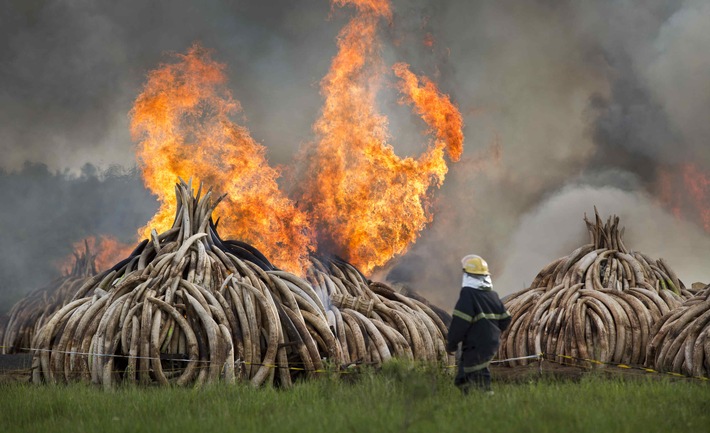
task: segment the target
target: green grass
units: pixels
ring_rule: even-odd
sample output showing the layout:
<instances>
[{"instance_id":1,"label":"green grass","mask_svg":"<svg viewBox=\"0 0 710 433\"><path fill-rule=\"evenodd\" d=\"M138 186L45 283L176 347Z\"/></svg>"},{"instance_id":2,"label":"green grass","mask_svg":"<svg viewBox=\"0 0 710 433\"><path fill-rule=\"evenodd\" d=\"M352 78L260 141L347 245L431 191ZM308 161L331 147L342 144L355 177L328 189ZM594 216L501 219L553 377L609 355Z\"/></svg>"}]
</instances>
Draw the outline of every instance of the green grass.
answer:
<instances>
[{"instance_id":1,"label":"green grass","mask_svg":"<svg viewBox=\"0 0 710 433\"><path fill-rule=\"evenodd\" d=\"M494 382L495 396L475 393L464 397L452 384L451 377L426 367L392 363L381 371L349 375L343 380L332 376L299 383L288 391L269 388L255 389L245 385L230 386L222 384L197 389L124 387L108 392L86 384L51 386L6 383L0 385L0 432L95 432L99 431L198 432L370 432L634 432L708 431L710 424L710 384L686 380L605 378L599 375L590 374L577 381L533 378L517 383Z\"/></svg>"}]
</instances>

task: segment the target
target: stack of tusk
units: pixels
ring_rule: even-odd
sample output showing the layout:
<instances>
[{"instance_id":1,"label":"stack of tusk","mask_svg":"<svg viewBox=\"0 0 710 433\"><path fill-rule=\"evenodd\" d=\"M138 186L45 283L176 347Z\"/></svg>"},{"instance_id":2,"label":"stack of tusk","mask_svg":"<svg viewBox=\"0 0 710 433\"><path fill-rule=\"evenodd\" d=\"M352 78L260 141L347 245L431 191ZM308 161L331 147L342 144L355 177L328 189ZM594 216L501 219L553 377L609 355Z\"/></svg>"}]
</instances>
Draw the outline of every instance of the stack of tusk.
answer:
<instances>
[{"instance_id":1,"label":"stack of tusk","mask_svg":"<svg viewBox=\"0 0 710 433\"><path fill-rule=\"evenodd\" d=\"M74 252L74 264L71 270L66 274L52 282L46 287L33 291L14 305L4 318L0 318L0 354L8 354L20 352L30 347L32 337L37 330L48 321L48 317L65 305L72 297L79 287L96 275L95 256L91 254L88 243L85 243L85 252Z\"/></svg>"},{"instance_id":2,"label":"stack of tusk","mask_svg":"<svg viewBox=\"0 0 710 433\"><path fill-rule=\"evenodd\" d=\"M312 265L303 278L277 269L258 251L245 243L221 240L210 217L220 199L214 200L210 191L201 198L201 187L194 198L191 185L181 181L176 187L178 205L173 228L159 235L155 232L127 258L112 268L86 281L62 307L33 335L33 381L50 383L85 380L111 388L115 383L168 384L197 386L216 381L247 381L256 386L265 384L286 387L299 378L312 376L326 367L336 369L352 364L364 363L377 366L393 357L447 363L451 361L445 350L446 326L427 303L403 295L384 284L370 282L352 266L335 258L311 258Z\"/></svg>"},{"instance_id":3,"label":"stack of tusk","mask_svg":"<svg viewBox=\"0 0 710 433\"><path fill-rule=\"evenodd\" d=\"M710 284L673 311L667 313L654 325L648 351L648 364L657 370L695 376L710 378Z\"/></svg>"},{"instance_id":4,"label":"stack of tusk","mask_svg":"<svg viewBox=\"0 0 710 433\"><path fill-rule=\"evenodd\" d=\"M628 250L623 241L618 217L610 218L603 224L595 208L595 223L585 219L591 238L591 243L582 246L567 256L554 261L541 270L529 288L504 298L504 302L512 317L512 325L503 335L498 357L502 359L521 357L540 353L598 360L604 362L642 365L646 363L646 354L654 326L664 316L692 295L662 259L655 261L641 253ZM526 360L508 362L510 366L525 364Z\"/></svg>"}]
</instances>

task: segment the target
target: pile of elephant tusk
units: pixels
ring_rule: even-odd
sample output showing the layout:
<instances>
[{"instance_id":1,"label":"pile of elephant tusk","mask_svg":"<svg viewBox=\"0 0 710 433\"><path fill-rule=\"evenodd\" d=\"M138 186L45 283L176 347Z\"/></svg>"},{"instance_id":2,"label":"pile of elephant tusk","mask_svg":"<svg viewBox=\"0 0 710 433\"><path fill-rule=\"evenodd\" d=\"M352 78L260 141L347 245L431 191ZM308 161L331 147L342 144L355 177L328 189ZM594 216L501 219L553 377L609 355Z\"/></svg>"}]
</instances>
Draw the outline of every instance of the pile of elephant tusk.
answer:
<instances>
[{"instance_id":1,"label":"pile of elephant tusk","mask_svg":"<svg viewBox=\"0 0 710 433\"><path fill-rule=\"evenodd\" d=\"M660 371L669 371L686 375L710 378L710 286L707 286L669 314L665 315L654 327L654 335L648 347L648 364Z\"/></svg>"},{"instance_id":2,"label":"pile of elephant tusk","mask_svg":"<svg viewBox=\"0 0 710 433\"><path fill-rule=\"evenodd\" d=\"M86 280L97 273L94 258L91 254L88 243L85 243L85 252L74 252L74 265L66 274L52 282L45 287L35 290L15 304L5 317L0 318L0 354L9 354L19 352L26 348L30 347L32 337L40 327L44 325L52 314L64 306L67 300L71 298Z\"/></svg>"},{"instance_id":3,"label":"pile of elephant tusk","mask_svg":"<svg viewBox=\"0 0 710 433\"><path fill-rule=\"evenodd\" d=\"M520 357L540 353L563 355L612 363L644 365L646 361L647 346L652 339L655 325L692 295L662 259L655 261L641 253L628 250L623 241L618 217L610 218L604 224L595 209L595 221L585 220L592 242L577 249L567 256L554 261L541 270L529 288L504 298L504 302L512 316L512 324L503 335L498 357L502 359ZM510 361L508 365L522 365L528 361ZM585 361L576 361L583 366L589 366Z\"/></svg>"},{"instance_id":4,"label":"pile of elephant tusk","mask_svg":"<svg viewBox=\"0 0 710 433\"><path fill-rule=\"evenodd\" d=\"M363 363L377 366L393 357L447 363L451 361L445 350L446 325L427 303L401 294L382 283L370 282L352 266L338 259L311 259L312 265L303 278L277 269L257 250L244 243L220 239L210 215L222 198L213 199L210 191L202 196L201 186L195 197L191 185L181 181L176 187L177 211L173 228L161 234L154 232L129 257L110 269L85 280L63 307L57 310L35 334L32 341L34 382L90 381L108 388L117 383L130 383L193 386L219 381L247 381L256 386L268 384L287 388L299 377L310 377L320 371Z\"/></svg>"}]
</instances>

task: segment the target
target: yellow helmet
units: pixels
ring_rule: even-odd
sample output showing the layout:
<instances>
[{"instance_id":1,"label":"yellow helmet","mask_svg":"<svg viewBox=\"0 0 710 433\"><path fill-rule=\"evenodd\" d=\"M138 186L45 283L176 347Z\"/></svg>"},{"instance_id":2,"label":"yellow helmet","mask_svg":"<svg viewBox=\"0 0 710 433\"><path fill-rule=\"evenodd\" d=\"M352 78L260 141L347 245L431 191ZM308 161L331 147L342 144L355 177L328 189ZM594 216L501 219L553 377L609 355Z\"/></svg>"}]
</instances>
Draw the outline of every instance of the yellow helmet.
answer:
<instances>
[{"instance_id":1,"label":"yellow helmet","mask_svg":"<svg viewBox=\"0 0 710 433\"><path fill-rule=\"evenodd\" d=\"M462 260L463 271L470 274L485 275L490 275L488 268L487 262L479 256L471 254L464 257Z\"/></svg>"}]
</instances>

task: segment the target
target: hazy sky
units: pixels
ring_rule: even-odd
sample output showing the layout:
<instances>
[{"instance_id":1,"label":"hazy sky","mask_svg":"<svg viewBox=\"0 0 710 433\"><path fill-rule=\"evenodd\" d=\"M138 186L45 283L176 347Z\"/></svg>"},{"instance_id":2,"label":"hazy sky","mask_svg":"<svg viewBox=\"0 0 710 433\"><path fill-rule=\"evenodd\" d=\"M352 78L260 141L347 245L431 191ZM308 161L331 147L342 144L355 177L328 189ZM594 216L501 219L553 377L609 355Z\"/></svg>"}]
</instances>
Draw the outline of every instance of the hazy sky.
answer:
<instances>
[{"instance_id":1,"label":"hazy sky","mask_svg":"<svg viewBox=\"0 0 710 433\"><path fill-rule=\"evenodd\" d=\"M435 221L407 255L394 263L412 279L411 284L448 309L458 291L460 257L473 251L490 259L497 290L506 294L523 287L543 265L587 241L582 218L597 204L603 214L620 213L632 248L634 239L652 257L664 256L688 285L699 278L710 282L710 272L696 260L709 254L707 235L695 225L674 219L655 196L659 166L675 172L683 162L692 161L708 173L710 124L710 2L699 0L516 1L512 0L395 0L393 23L381 26L385 60L410 62L415 72L428 75L460 106L465 122L464 158L452 168L442 190L437 195ZM184 52L195 40L214 51L213 57L226 65L230 88L244 109L239 119L266 148L272 165L289 164L300 145L313 139L311 127L320 110L319 82L326 73L336 49L335 36L353 12L350 8L333 10L327 0L201 1L83 1L1 0L0 25L0 188L7 202L23 204L0 207L0 293L13 293L39 286L52 274L50 261L69 251L71 242L111 227L115 235L128 239L156 205L130 171L135 162L127 115L148 71L171 59L168 52ZM389 116L393 146L402 155L418 153L425 139L418 121L395 103L396 95L385 92L380 109ZM108 176L80 170L87 163L104 170L113 165L125 168L120 189L107 183ZM64 193L60 205L48 206L58 197L55 189L42 186L48 177L64 192L80 186L97 193ZM59 234L51 238L59 247L50 255L35 238L42 235L28 226ZM132 211L117 222L104 190ZM71 216L77 208L94 209L94 223L90 227ZM644 218L665 222L661 227L648 225ZM27 163L47 165L47 170L28 168Z\"/></svg>"}]
</instances>

